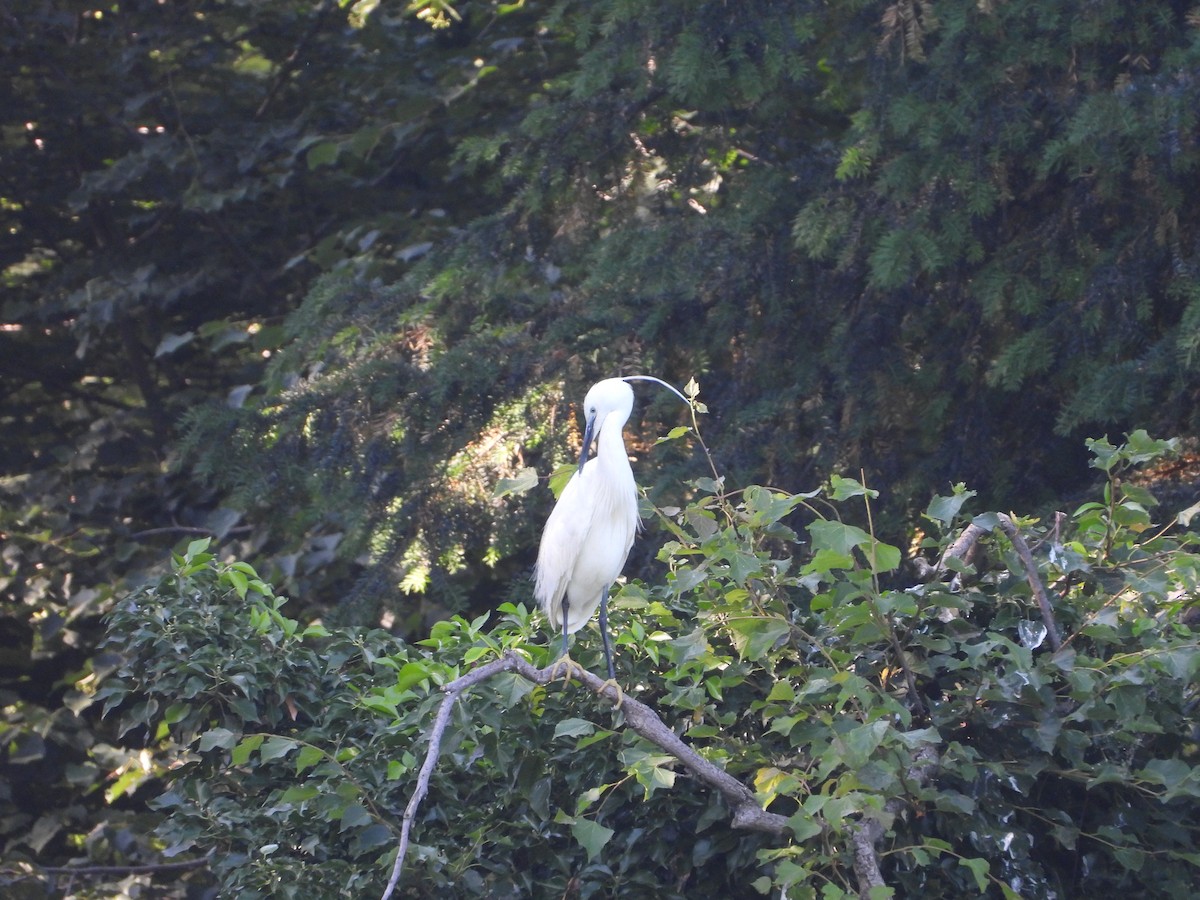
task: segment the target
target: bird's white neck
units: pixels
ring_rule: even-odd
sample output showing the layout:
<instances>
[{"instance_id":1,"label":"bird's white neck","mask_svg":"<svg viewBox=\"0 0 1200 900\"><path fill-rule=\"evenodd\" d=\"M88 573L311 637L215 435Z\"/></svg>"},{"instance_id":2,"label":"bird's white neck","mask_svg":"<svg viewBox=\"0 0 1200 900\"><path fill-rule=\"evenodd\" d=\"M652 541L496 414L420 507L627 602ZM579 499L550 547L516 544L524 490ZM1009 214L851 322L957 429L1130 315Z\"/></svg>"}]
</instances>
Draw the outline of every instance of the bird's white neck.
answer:
<instances>
[{"instance_id":1,"label":"bird's white neck","mask_svg":"<svg viewBox=\"0 0 1200 900\"><path fill-rule=\"evenodd\" d=\"M623 440L622 430L626 420L615 410L607 415L599 432L597 440L597 452L596 457L601 467L607 470L617 472L632 472Z\"/></svg>"}]
</instances>

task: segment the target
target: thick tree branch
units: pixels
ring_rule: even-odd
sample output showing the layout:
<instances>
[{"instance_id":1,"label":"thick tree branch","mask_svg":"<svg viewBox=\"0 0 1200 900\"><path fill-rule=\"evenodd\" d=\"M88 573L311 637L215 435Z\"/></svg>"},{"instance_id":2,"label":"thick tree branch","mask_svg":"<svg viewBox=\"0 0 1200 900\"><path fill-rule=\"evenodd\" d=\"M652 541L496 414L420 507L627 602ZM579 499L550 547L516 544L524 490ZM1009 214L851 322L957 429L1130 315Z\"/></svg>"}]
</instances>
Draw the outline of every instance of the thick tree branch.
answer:
<instances>
[{"instance_id":1,"label":"thick tree branch","mask_svg":"<svg viewBox=\"0 0 1200 900\"><path fill-rule=\"evenodd\" d=\"M652 708L634 698L622 694L616 686L573 664L568 672L574 679L619 706L630 729L674 757L698 780L719 792L732 811L732 825L737 828L783 836L788 829L786 817L763 810L750 789L688 746L659 716ZM412 822L426 794L440 750L441 741L455 703L464 691L501 673L512 672L539 686L561 679L565 664L538 669L510 650L501 658L471 671L441 688L445 695L431 729L426 757L418 775L417 784L404 813L399 844L393 870L381 900L389 900L398 884L408 847Z\"/></svg>"},{"instance_id":2,"label":"thick tree branch","mask_svg":"<svg viewBox=\"0 0 1200 900\"><path fill-rule=\"evenodd\" d=\"M878 845L887 829L880 818L864 818L864 820L851 828L851 840L853 855L853 867L858 885L860 900L868 900L872 888L886 884L879 866ZM937 753L933 745L927 744L918 749L914 757L914 763L907 772L906 780L914 786L922 786L934 776L938 762ZM904 804L899 798L893 798L884 805L885 818L894 818L903 812Z\"/></svg>"}]
</instances>

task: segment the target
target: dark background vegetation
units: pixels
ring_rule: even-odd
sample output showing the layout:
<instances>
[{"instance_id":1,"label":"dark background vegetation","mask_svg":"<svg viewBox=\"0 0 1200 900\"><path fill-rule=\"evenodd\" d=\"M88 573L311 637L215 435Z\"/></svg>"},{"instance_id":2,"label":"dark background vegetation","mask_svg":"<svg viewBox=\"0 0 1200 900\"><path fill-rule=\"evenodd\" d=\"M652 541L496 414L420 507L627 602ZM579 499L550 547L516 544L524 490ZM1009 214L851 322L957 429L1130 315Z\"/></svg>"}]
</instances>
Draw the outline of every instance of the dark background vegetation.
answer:
<instances>
[{"instance_id":1,"label":"dark background vegetation","mask_svg":"<svg viewBox=\"0 0 1200 900\"><path fill-rule=\"evenodd\" d=\"M256 0L0 0L0 694L3 724L0 842L47 864L81 856L102 835L130 858L149 814L139 793L103 793L135 767L146 734L124 734L79 703L80 687L116 664L96 647L115 600L159 574L170 549L204 534L252 564L301 610L336 625L381 625L413 640L449 614L474 615L529 596L528 575L550 492L493 501L493 484L531 465L544 477L577 447L574 403L598 377L642 372L701 384L705 435L728 481L807 490L835 471L860 475L883 494L877 528L901 547L932 495L965 481L984 507L1040 509L1081 492L1090 478L1084 438L1145 428L1156 434L1195 434L1200 382L1200 10L1188 1L963 0L475 2ZM629 441L649 496L679 503L701 462L683 445L650 446L663 428L685 421L677 402L640 389ZM654 545L635 550L629 574L654 573Z\"/></svg>"}]
</instances>

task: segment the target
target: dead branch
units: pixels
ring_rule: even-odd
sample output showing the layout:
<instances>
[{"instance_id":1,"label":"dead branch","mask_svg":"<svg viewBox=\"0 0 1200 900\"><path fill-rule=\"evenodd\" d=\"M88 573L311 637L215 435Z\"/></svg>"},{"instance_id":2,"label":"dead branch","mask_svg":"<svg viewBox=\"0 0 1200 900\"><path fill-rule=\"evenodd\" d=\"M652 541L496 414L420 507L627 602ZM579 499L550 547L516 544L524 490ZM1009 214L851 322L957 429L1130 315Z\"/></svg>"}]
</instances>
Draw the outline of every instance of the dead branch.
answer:
<instances>
[{"instance_id":1,"label":"dead branch","mask_svg":"<svg viewBox=\"0 0 1200 900\"><path fill-rule=\"evenodd\" d=\"M147 874L152 875L175 872L181 872L205 867L210 863L211 853L201 857L187 860L147 864L113 865L35 866L29 874L48 875L64 875L86 877L105 877Z\"/></svg>"},{"instance_id":2,"label":"dead branch","mask_svg":"<svg viewBox=\"0 0 1200 900\"><path fill-rule=\"evenodd\" d=\"M619 707L629 728L677 759L699 781L718 791L732 811L732 825L737 828L781 835L788 832L787 817L764 811L749 788L695 751L667 726L653 709L635 698L622 694L614 684L574 665L570 670L571 676L580 683ZM428 749L412 796L405 810L395 864L381 900L389 900L398 884L408 847L412 822L428 790L429 781L436 764L443 735L455 702L467 689L504 672L514 673L535 684L546 685L561 678L562 665L538 669L510 650L502 657L471 671L443 687L444 697L430 732Z\"/></svg>"},{"instance_id":3,"label":"dead branch","mask_svg":"<svg viewBox=\"0 0 1200 900\"><path fill-rule=\"evenodd\" d=\"M1050 641L1052 649L1056 651L1060 649L1062 644L1048 596L1039 576L1030 549L1013 520L1005 514L998 514L1000 527L1009 538L1023 565L1028 583L1039 606Z\"/></svg>"},{"instance_id":4,"label":"dead branch","mask_svg":"<svg viewBox=\"0 0 1200 900\"><path fill-rule=\"evenodd\" d=\"M1008 537L1021 562L1028 583L1039 608L1052 648L1056 651L1062 647L1062 640L1056 624L1048 595L1041 581L1029 546L1011 517L1003 513L996 513L998 528ZM943 577L949 569L950 559L964 560L968 557L981 537L987 534L989 530L971 522L945 550L935 568L927 563L919 569L921 578Z\"/></svg>"}]
</instances>

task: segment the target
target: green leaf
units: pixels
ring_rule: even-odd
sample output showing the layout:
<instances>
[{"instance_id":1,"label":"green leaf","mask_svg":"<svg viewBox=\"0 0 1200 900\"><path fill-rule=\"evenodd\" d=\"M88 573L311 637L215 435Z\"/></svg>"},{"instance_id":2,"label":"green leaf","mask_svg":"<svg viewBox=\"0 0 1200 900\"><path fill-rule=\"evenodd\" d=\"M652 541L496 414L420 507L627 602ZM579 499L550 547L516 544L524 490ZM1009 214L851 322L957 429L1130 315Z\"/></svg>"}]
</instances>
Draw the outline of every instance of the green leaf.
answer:
<instances>
[{"instance_id":1,"label":"green leaf","mask_svg":"<svg viewBox=\"0 0 1200 900\"><path fill-rule=\"evenodd\" d=\"M293 739L277 736L273 736L265 741L260 750L260 759L265 762L282 757L296 748L297 744Z\"/></svg>"},{"instance_id":2,"label":"green leaf","mask_svg":"<svg viewBox=\"0 0 1200 900\"><path fill-rule=\"evenodd\" d=\"M859 527L829 520L817 520L806 527L811 537L814 550L825 549L845 557L850 557L854 548L869 545L873 538Z\"/></svg>"},{"instance_id":3,"label":"green leaf","mask_svg":"<svg viewBox=\"0 0 1200 900\"><path fill-rule=\"evenodd\" d=\"M890 727L887 721L882 719L871 723L858 726L836 737L834 742L837 747L844 762L850 769L857 769L865 766L869 759L881 742Z\"/></svg>"},{"instance_id":4,"label":"green leaf","mask_svg":"<svg viewBox=\"0 0 1200 900\"><path fill-rule=\"evenodd\" d=\"M321 793L316 786L307 785L294 785L286 789L281 796L281 801L285 803L300 804L316 797Z\"/></svg>"},{"instance_id":5,"label":"green leaf","mask_svg":"<svg viewBox=\"0 0 1200 900\"><path fill-rule=\"evenodd\" d=\"M240 599L245 600L249 584L249 580L246 575L239 571L231 569L223 573L223 578L229 581L238 595Z\"/></svg>"},{"instance_id":6,"label":"green leaf","mask_svg":"<svg viewBox=\"0 0 1200 900\"><path fill-rule=\"evenodd\" d=\"M501 478L496 482L492 494L492 499L499 499L511 495L524 493L537 486L538 478L536 469L532 467L524 467L515 478Z\"/></svg>"},{"instance_id":7,"label":"green leaf","mask_svg":"<svg viewBox=\"0 0 1200 900\"><path fill-rule=\"evenodd\" d=\"M404 663L396 675L396 687L403 692L428 678L430 674L429 667L425 664L414 662Z\"/></svg>"},{"instance_id":8,"label":"green leaf","mask_svg":"<svg viewBox=\"0 0 1200 900\"><path fill-rule=\"evenodd\" d=\"M258 749L265 739L266 735L262 734L255 734L246 737L241 740L234 749L231 755L231 760L234 765L243 765L247 762L254 751Z\"/></svg>"},{"instance_id":9,"label":"green leaf","mask_svg":"<svg viewBox=\"0 0 1200 900\"><path fill-rule=\"evenodd\" d=\"M669 431L667 435L659 437L655 442L655 446L664 443L676 440L688 434L691 429L686 426L676 426Z\"/></svg>"},{"instance_id":10,"label":"green leaf","mask_svg":"<svg viewBox=\"0 0 1200 900\"><path fill-rule=\"evenodd\" d=\"M822 826L817 819L804 812L800 812L790 817L787 823L795 841L801 842L821 834L823 830Z\"/></svg>"},{"instance_id":11,"label":"green leaf","mask_svg":"<svg viewBox=\"0 0 1200 900\"><path fill-rule=\"evenodd\" d=\"M586 720L578 718L567 718L558 722L555 728L553 736L556 739L563 737L574 737L592 734L595 730L595 726L590 722Z\"/></svg>"},{"instance_id":12,"label":"green leaf","mask_svg":"<svg viewBox=\"0 0 1200 900\"><path fill-rule=\"evenodd\" d=\"M870 546L869 556L872 564L871 568L873 573L881 573L893 571L899 567L902 559L902 553L899 548L874 539Z\"/></svg>"},{"instance_id":13,"label":"green leaf","mask_svg":"<svg viewBox=\"0 0 1200 900\"><path fill-rule=\"evenodd\" d=\"M840 502L857 497L878 498L878 492L867 488L856 480L833 474L830 479L831 493L833 499Z\"/></svg>"},{"instance_id":14,"label":"green leaf","mask_svg":"<svg viewBox=\"0 0 1200 900\"><path fill-rule=\"evenodd\" d=\"M309 745L300 746L300 751L297 757L295 765L295 771L297 775L316 765L324 759L325 755L321 749L317 747Z\"/></svg>"},{"instance_id":15,"label":"green leaf","mask_svg":"<svg viewBox=\"0 0 1200 900\"><path fill-rule=\"evenodd\" d=\"M957 518L965 502L976 495L975 491L957 490L951 496L935 496L927 507L925 515L929 518L948 526Z\"/></svg>"},{"instance_id":16,"label":"green leaf","mask_svg":"<svg viewBox=\"0 0 1200 900\"><path fill-rule=\"evenodd\" d=\"M352 828L359 828L370 824L372 819L367 809L361 803L353 803L344 810L340 818L341 827L339 831L344 832Z\"/></svg>"},{"instance_id":17,"label":"green leaf","mask_svg":"<svg viewBox=\"0 0 1200 900\"><path fill-rule=\"evenodd\" d=\"M185 555L185 559L190 560L194 559L207 551L211 543L211 538L207 537L191 541L188 545Z\"/></svg>"},{"instance_id":18,"label":"green leaf","mask_svg":"<svg viewBox=\"0 0 1200 900\"><path fill-rule=\"evenodd\" d=\"M690 632L669 642L673 652L673 659L676 665L681 665L691 660L700 658L710 650L706 635L702 626L698 626Z\"/></svg>"},{"instance_id":19,"label":"green leaf","mask_svg":"<svg viewBox=\"0 0 1200 900\"><path fill-rule=\"evenodd\" d=\"M201 735L199 741L199 749L203 752L216 748L230 749L235 746L239 737L231 730L221 727L209 730Z\"/></svg>"},{"instance_id":20,"label":"green leaf","mask_svg":"<svg viewBox=\"0 0 1200 900\"><path fill-rule=\"evenodd\" d=\"M571 826L572 835L579 844L587 851L589 863L594 860L614 835L614 830L588 819L579 818L574 820Z\"/></svg>"},{"instance_id":21,"label":"green leaf","mask_svg":"<svg viewBox=\"0 0 1200 900\"><path fill-rule=\"evenodd\" d=\"M1171 799L1181 794L1188 796L1200 797L1200 781L1197 777L1197 771L1178 758L1166 758L1150 760L1140 773L1143 778L1153 783L1161 784L1165 789L1164 800Z\"/></svg>"},{"instance_id":22,"label":"green leaf","mask_svg":"<svg viewBox=\"0 0 1200 900\"><path fill-rule=\"evenodd\" d=\"M731 617L727 622L733 644L742 659L758 660L766 657L767 653L785 636L790 632L790 625L786 620L775 617L755 617Z\"/></svg>"},{"instance_id":23,"label":"green leaf","mask_svg":"<svg viewBox=\"0 0 1200 900\"><path fill-rule=\"evenodd\" d=\"M989 866L987 860L982 858L958 858L959 864L966 867L971 870L973 876L978 890L982 893L986 892L988 885L988 880Z\"/></svg>"},{"instance_id":24,"label":"green leaf","mask_svg":"<svg viewBox=\"0 0 1200 900\"><path fill-rule=\"evenodd\" d=\"M341 147L338 142L330 141L323 141L309 148L306 155L306 160L309 170L313 170L323 165L328 165L336 162L340 154Z\"/></svg>"},{"instance_id":25,"label":"green leaf","mask_svg":"<svg viewBox=\"0 0 1200 900\"><path fill-rule=\"evenodd\" d=\"M167 355L173 352L177 349L191 342L196 337L195 332L188 331L181 334L169 333L162 338L155 350L154 355L156 359L162 356Z\"/></svg>"}]
</instances>

